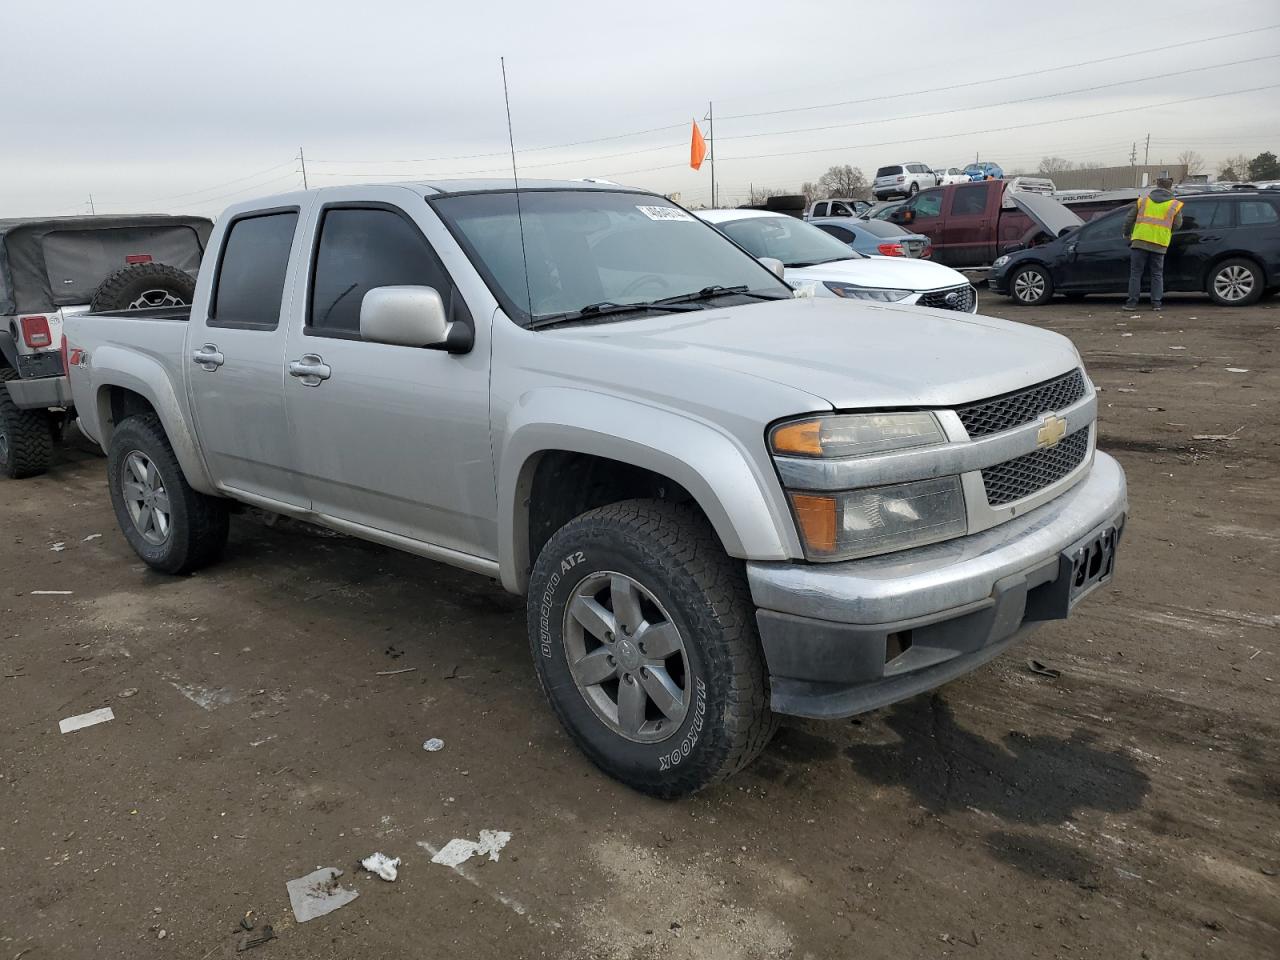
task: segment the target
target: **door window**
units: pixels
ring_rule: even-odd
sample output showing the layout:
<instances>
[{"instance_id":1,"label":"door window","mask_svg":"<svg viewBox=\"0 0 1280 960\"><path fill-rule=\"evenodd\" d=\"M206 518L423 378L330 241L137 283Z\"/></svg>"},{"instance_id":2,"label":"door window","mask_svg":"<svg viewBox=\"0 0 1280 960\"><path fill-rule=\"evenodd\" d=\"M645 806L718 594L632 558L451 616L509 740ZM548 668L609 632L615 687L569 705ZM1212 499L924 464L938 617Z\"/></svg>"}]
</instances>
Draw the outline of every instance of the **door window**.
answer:
<instances>
[{"instance_id":1,"label":"door window","mask_svg":"<svg viewBox=\"0 0 1280 960\"><path fill-rule=\"evenodd\" d=\"M1106 242L1120 240L1122 237L1124 217L1117 215L1105 217L1087 224L1080 229L1079 238L1081 242Z\"/></svg>"},{"instance_id":2,"label":"door window","mask_svg":"<svg viewBox=\"0 0 1280 960\"><path fill-rule=\"evenodd\" d=\"M817 217L826 216L828 204L819 202L821 203L815 203L812 216Z\"/></svg>"},{"instance_id":3,"label":"door window","mask_svg":"<svg viewBox=\"0 0 1280 960\"><path fill-rule=\"evenodd\" d=\"M1182 213L1183 219L1181 230L1191 230L1227 227L1231 222L1231 213L1230 204L1220 200L1193 200L1185 203Z\"/></svg>"},{"instance_id":4,"label":"door window","mask_svg":"<svg viewBox=\"0 0 1280 960\"><path fill-rule=\"evenodd\" d=\"M941 214L942 195L939 191L931 193L920 193L914 204L910 206L917 218L924 217L937 217Z\"/></svg>"},{"instance_id":5,"label":"door window","mask_svg":"<svg viewBox=\"0 0 1280 960\"><path fill-rule=\"evenodd\" d=\"M237 219L230 227L224 243L213 295L213 305L207 324L213 327L244 327L272 330L278 326L289 259L298 219L297 210Z\"/></svg>"},{"instance_id":6,"label":"door window","mask_svg":"<svg viewBox=\"0 0 1280 960\"><path fill-rule=\"evenodd\" d=\"M1256 201L1244 201L1239 204L1239 217L1241 226L1275 225L1280 219L1276 207L1265 201L1258 200Z\"/></svg>"},{"instance_id":7,"label":"door window","mask_svg":"<svg viewBox=\"0 0 1280 960\"><path fill-rule=\"evenodd\" d=\"M315 260L307 327L307 334L322 336L359 337L360 311L364 295L373 288L392 285L414 285L435 287L447 307L450 301L451 281L425 239L410 221L392 210L363 208L331 208L324 213Z\"/></svg>"},{"instance_id":8,"label":"door window","mask_svg":"<svg viewBox=\"0 0 1280 960\"><path fill-rule=\"evenodd\" d=\"M856 239L853 232L843 227L827 224L817 225L827 233L845 243L851 243Z\"/></svg>"},{"instance_id":9,"label":"door window","mask_svg":"<svg viewBox=\"0 0 1280 960\"><path fill-rule=\"evenodd\" d=\"M969 216L982 214L986 210L987 196L987 189L981 186L967 187L962 186L955 190L951 211L953 216Z\"/></svg>"}]
</instances>

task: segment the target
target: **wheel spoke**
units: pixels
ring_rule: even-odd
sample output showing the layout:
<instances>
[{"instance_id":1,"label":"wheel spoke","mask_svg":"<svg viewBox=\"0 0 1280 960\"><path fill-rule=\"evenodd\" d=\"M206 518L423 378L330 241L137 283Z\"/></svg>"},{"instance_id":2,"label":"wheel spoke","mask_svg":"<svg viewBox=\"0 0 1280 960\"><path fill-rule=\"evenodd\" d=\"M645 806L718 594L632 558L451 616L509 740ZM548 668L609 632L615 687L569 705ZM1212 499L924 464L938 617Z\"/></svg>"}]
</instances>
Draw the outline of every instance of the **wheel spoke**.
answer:
<instances>
[{"instance_id":1,"label":"wheel spoke","mask_svg":"<svg viewBox=\"0 0 1280 960\"><path fill-rule=\"evenodd\" d=\"M641 670L640 682L649 698L667 718L674 719L683 715L683 694L664 667L646 667Z\"/></svg>"},{"instance_id":2,"label":"wheel spoke","mask_svg":"<svg viewBox=\"0 0 1280 960\"><path fill-rule=\"evenodd\" d=\"M152 507L144 504L140 509L136 523L138 528L144 535L151 529L153 513Z\"/></svg>"},{"instance_id":3,"label":"wheel spoke","mask_svg":"<svg viewBox=\"0 0 1280 960\"><path fill-rule=\"evenodd\" d=\"M146 462L135 453L128 458L128 466L130 470L134 475L138 482L145 485L148 481Z\"/></svg>"},{"instance_id":4,"label":"wheel spoke","mask_svg":"<svg viewBox=\"0 0 1280 960\"><path fill-rule=\"evenodd\" d=\"M592 597L576 596L570 605L570 613L582 626L587 632L602 642L607 642L617 632L617 622L614 616Z\"/></svg>"},{"instance_id":5,"label":"wheel spoke","mask_svg":"<svg viewBox=\"0 0 1280 960\"><path fill-rule=\"evenodd\" d=\"M578 659L573 665L572 669L576 679L580 685L587 686L597 685L617 675L617 669L615 663L611 663L612 653L608 647L600 647Z\"/></svg>"},{"instance_id":6,"label":"wheel spoke","mask_svg":"<svg viewBox=\"0 0 1280 960\"><path fill-rule=\"evenodd\" d=\"M640 607L640 598L632 582L627 578L620 576L611 577L610 594L614 615L618 624L625 632L633 634L637 632L643 622L643 618Z\"/></svg>"},{"instance_id":7,"label":"wheel spoke","mask_svg":"<svg viewBox=\"0 0 1280 960\"><path fill-rule=\"evenodd\" d=\"M157 533L162 537L167 537L169 529L170 523L168 514L158 509L153 509L153 525Z\"/></svg>"},{"instance_id":8,"label":"wheel spoke","mask_svg":"<svg viewBox=\"0 0 1280 960\"><path fill-rule=\"evenodd\" d=\"M122 492L127 500L142 502L144 489L140 483L128 480L125 480L122 484Z\"/></svg>"},{"instance_id":9,"label":"wheel spoke","mask_svg":"<svg viewBox=\"0 0 1280 960\"><path fill-rule=\"evenodd\" d=\"M148 461L146 467L145 481L148 487L154 490L159 486L159 482L156 468L153 462Z\"/></svg>"},{"instance_id":10,"label":"wheel spoke","mask_svg":"<svg viewBox=\"0 0 1280 960\"><path fill-rule=\"evenodd\" d=\"M633 675L630 682L624 681L619 685L618 702L618 723L628 735L635 736L639 731L644 721L647 698L644 690Z\"/></svg>"},{"instance_id":11,"label":"wheel spoke","mask_svg":"<svg viewBox=\"0 0 1280 960\"><path fill-rule=\"evenodd\" d=\"M658 624L648 624L636 637L637 642L641 645L645 658L652 660L662 660L678 652L682 649L678 631L670 621Z\"/></svg>"},{"instance_id":12,"label":"wheel spoke","mask_svg":"<svg viewBox=\"0 0 1280 960\"><path fill-rule=\"evenodd\" d=\"M167 492L162 488L156 492L153 500L153 504L158 511L167 515L170 511L170 504Z\"/></svg>"}]
</instances>

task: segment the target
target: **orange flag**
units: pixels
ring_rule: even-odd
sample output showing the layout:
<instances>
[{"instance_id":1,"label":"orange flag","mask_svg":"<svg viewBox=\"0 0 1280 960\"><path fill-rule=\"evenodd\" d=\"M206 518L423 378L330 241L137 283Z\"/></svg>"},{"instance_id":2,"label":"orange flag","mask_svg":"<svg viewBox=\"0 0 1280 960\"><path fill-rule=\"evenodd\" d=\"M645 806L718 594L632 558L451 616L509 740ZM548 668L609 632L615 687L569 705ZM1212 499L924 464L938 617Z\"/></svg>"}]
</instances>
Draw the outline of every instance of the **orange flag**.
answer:
<instances>
[{"instance_id":1,"label":"orange flag","mask_svg":"<svg viewBox=\"0 0 1280 960\"><path fill-rule=\"evenodd\" d=\"M692 126L692 132L690 162L691 167L698 171L707 154L707 145L695 120Z\"/></svg>"}]
</instances>

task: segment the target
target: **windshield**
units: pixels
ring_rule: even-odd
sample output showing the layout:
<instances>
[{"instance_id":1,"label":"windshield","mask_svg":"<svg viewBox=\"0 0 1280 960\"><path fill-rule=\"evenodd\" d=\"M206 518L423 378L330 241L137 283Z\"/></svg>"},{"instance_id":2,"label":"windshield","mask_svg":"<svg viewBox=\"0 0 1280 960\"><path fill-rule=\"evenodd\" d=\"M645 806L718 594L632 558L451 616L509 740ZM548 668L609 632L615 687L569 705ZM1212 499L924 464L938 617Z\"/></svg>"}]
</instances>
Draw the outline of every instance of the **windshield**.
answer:
<instances>
[{"instance_id":1,"label":"windshield","mask_svg":"<svg viewBox=\"0 0 1280 960\"><path fill-rule=\"evenodd\" d=\"M463 247L509 315L528 327L542 319L587 313L596 318L605 315L601 308L643 304L720 288L760 299L790 297L793 291L759 262L745 255L706 224L660 196L633 193L573 189L521 191L519 221L514 191L490 192L428 199Z\"/></svg>"},{"instance_id":2,"label":"windshield","mask_svg":"<svg viewBox=\"0 0 1280 960\"><path fill-rule=\"evenodd\" d=\"M845 244L819 228L788 216L762 216L717 223L718 228L756 257L771 257L780 260L788 267L800 267L840 260L861 258Z\"/></svg>"}]
</instances>

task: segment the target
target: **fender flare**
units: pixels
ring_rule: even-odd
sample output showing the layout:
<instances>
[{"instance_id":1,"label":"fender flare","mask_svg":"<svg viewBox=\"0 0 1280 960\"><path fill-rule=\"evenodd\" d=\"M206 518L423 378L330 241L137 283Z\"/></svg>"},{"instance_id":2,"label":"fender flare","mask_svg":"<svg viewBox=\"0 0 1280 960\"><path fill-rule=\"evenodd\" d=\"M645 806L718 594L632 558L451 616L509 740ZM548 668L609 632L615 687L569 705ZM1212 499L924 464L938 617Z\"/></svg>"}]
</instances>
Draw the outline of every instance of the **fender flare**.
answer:
<instances>
[{"instance_id":1,"label":"fender flare","mask_svg":"<svg viewBox=\"0 0 1280 960\"><path fill-rule=\"evenodd\" d=\"M109 447L114 427L111 417L111 388L116 387L132 391L147 400L156 412L185 477L193 489L206 494L221 496L208 472L188 419L189 409L175 389L169 373L160 362L146 355L108 345L101 345L93 351L92 385L93 393L92 416L96 422L88 426L105 452Z\"/></svg>"},{"instance_id":2,"label":"fender flare","mask_svg":"<svg viewBox=\"0 0 1280 960\"><path fill-rule=\"evenodd\" d=\"M602 457L653 471L683 486L707 516L729 556L757 560L787 560L800 555L798 539L776 474L764 468L737 440L711 424L677 412L627 399L571 388L555 387L528 392L512 408L498 465L498 550L502 586L519 595L526 592L532 559L528 555L529 498L536 468L543 452L564 451Z\"/></svg>"}]
</instances>

